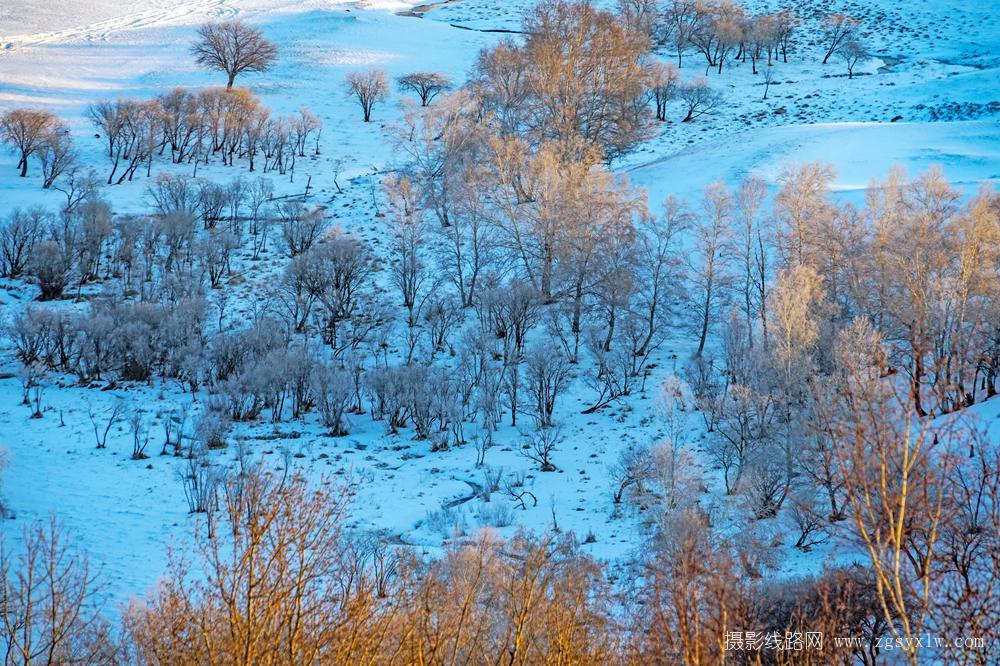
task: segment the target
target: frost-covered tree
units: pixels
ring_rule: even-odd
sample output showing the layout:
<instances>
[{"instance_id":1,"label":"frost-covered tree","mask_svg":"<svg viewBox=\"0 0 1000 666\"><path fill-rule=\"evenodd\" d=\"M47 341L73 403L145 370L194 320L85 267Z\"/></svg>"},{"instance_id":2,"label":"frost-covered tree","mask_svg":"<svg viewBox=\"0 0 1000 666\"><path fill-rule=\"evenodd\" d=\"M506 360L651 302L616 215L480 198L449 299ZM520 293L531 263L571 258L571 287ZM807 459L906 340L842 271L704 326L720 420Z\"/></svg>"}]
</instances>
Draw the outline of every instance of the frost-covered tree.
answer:
<instances>
[{"instance_id":1,"label":"frost-covered tree","mask_svg":"<svg viewBox=\"0 0 1000 666\"><path fill-rule=\"evenodd\" d=\"M55 240L42 240L33 245L27 267L27 271L36 281L41 290L40 300L50 300L62 298L65 288L69 285L74 260L72 249L62 242Z\"/></svg>"},{"instance_id":2,"label":"frost-covered tree","mask_svg":"<svg viewBox=\"0 0 1000 666\"><path fill-rule=\"evenodd\" d=\"M39 159L41 163L43 176L43 189L50 189L61 176L76 164L77 156L73 141L68 129L60 123L58 123L47 131L38 150Z\"/></svg>"},{"instance_id":3,"label":"frost-covered tree","mask_svg":"<svg viewBox=\"0 0 1000 666\"><path fill-rule=\"evenodd\" d=\"M690 269L688 273L691 287L689 297L696 313L699 339L696 356L700 356L705 348L711 324L715 321L721 307L728 299L732 278L731 225L733 213L732 193L720 182L716 182L706 188L702 201L701 209L696 218L694 250L689 259Z\"/></svg>"},{"instance_id":4,"label":"frost-covered tree","mask_svg":"<svg viewBox=\"0 0 1000 666\"><path fill-rule=\"evenodd\" d=\"M390 91L388 77L384 71L375 69L352 72L347 74L345 84L348 95L356 99L362 109L364 122L370 122L374 105L384 101L389 97Z\"/></svg>"},{"instance_id":5,"label":"frost-covered tree","mask_svg":"<svg viewBox=\"0 0 1000 666\"><path fill-rule=\"evenodd\" d=\"M12 109L0 115L0 139L15 149L19 155L17 166L20 170L20 177L27 176L29 158L43 148L51 133L59 127L59 121L55 115L47 111L28 109Z\"/></svg>"}]
</instances>

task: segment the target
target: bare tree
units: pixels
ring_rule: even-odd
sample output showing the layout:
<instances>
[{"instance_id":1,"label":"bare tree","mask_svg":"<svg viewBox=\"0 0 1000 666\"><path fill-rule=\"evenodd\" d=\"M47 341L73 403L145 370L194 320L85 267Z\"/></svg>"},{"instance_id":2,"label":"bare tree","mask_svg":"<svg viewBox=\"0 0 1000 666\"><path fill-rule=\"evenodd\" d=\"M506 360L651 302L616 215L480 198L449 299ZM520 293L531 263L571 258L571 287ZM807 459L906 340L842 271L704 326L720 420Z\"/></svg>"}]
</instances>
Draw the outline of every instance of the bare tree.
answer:
<instances>
[{"instance_id":1,"label":"bare tree","mask_svg":"<svg viewBox=\"0 0 1000 666\"><path fill-rule=\"evenodd\" d=\"M588 165L624 154L650 135L651 127L646 109L650 39L621 16L586 3L546 0L536 5L526 16L523 27L526 37L523 46L507 41L481 54L473 84L486 110L493 113L505 132L526 134L533 144L551 141L565 159L585 161Z\"/></svg>"},{"instance_id":2,"label":"bare tree","mask_svg":"<svg viewBox=\"0 0 1000 666\"><path fill-rule=\"evenodd\" d=\"M417 208L413 187L409 180L392 178L386 182L385 188L391 204L392 256L392 283L399 289L403 304L408 313L408 327L413 328L419 320L423 306L430 294L434 276L427 263L424 248L428 234L423 211Z\"/></svg>"},{"instance_id":3,"label":"bare tree","mask_svg":"<svg viewBox=\"0 0 1000 666\"><path fill-rule=\"evenodd\" d=\"M792 36L799 23L797 15L791 10L786 9L773 14L775 37L776 41L775 52L780 48L784 64L788 62L788 48L791 44Z\"/></svg>"},{"instance_id":4,"label":"bare tree","mask_svg":"<svg viewBox=\"0 0 1000 666\"><path fill-rule=\"evenodd\" d=\"M19 154L19 160L17 166L20 170L20 177L26 177L28 168L28 160L34 153L42 148L50 132L58 126L58 120L54 115L46 111L27 109L13 109L0 115L0 139L15 148Z\"/></svg>"},{"instance_id":5,"label":"bare tree","mask_svg":"<svg viewBox=\"0 0 1000 666\"><path fill-rule=\"evenodd\" d=\"M275 44L264 37L262 32L240 20L231 20L204 24L198 30L199 40L190 48L198 64L210 69L226 72L227 78L227 89L231 89L237 75L243 72L263 72L269 70L275 63L277 56L277 48Z\"/></svg>"},{"instance_id":6,"label":"bare tree","mask_svg":"<svg viewBox=\"0 0 1000 666\"><path fill-rule=\"evenodd\" d=\"M636 245L638 259L636 269L637 301L634 305L637 315L644 322L644 335L634 350L638 356L645 356L658 342L658 333L662 331L673 306L683 291L683 260L680 245L681 234L689 228L692 218L690 211L680 200L672 195L663 200L661 217L648 216L641 221Z\"/></svg>"},{"instance_id":7,"label":"bare tree","mask_svg":"<svg viewBox=\"0 0 1000 666\"><path fill-rule=\"evenodd\" d=\"M759 213L767 195L766 183L758 176L750 176L741 182L736 192L735 199L736 224L734 248L739 261L743 315L746 322L749 346L753 348L753 321L759 316L762 324L766 329L765 314L765 297L767 285L767 254L764 247L762 225L759 219Z\"/></svg>"},{"instance_id":8,"label":"bare tree","mask_svg":"<svg viewBox=\"0 0 1000 666\"><path fill-rule=\"evenodd\" d=\"M92 407L88 406L88 415L92 425L96 442L96 448L101 449L106 448L107 443L107 439L111 429L120 421L125 411L125 402L120 399L116 399L112 404L111 409L107 415L107 420L102 432L95 413Z\"/></svg>"},{"instance_id":9,"label":"bare tree","mask_svg":"<svg viewBox=\"0 0 1000 666\"><path fill-rule=\"evenodd\" d=\"M15 278L19 277L27 267L35 244L41 237L45 225L48 221L48 215L40 208L34 208L26 211L15 209L12 213L10 219L0 227L0 276Z\"/></svg>"},{"instance_id":10,"label":"bare tree","mask_svg":"<svg viewBox=\"0 0 1000 666\"><path fill-rule=\"evenodd\" d=\"M363 110L364 122L370 122L373 108L375 104L386 100L389 95L389 84L387 75L383 70L372 69L365 71L349 72L346 77L346 88L349 95L355 97Z\"/></svg>"},{"instance_id":11,"label":"bare tree","mask_svg":"<svg viewBox=\"0 0 1000 666\"><path fill-rule=\"evenodd\" d=\"M676 51L677 57L677 65L680 69L683 65L683 53L691 48L695 34L702 29L706 16L704 12L698 10L698 3L694 0L672 0L663 10L665 29L660 41L670 41Z\"/></svg>"},{"instance_id":12,"label":"bare tree","mask_svg":"<svg viewBox=\"0 0 1000 666\"><path fill-rule=\"evenodd\" d=\"M547 428L553 424L552 418L556 400L565 388L569 379L569 360L560 350L553 346L539 346L529 351L526 356L526 366L527 384L535 403L534 413L541 428Z\"/></svg>"},{"instance_id":13,"label":"bare tree","mask_svg":"<svg viewBox=\"0 0 1000 666\"><path fill-rule=\"evenodd\" d=\"M635 491L641 494L645 492L645 483L654 476L656 471L652 455L649 447L630 445L620 451L615 461L608 468L613 483L612 490L612 498L615 505L621 504L627 490L634 487Z\"/></svg>"},{"instance_id":14,"label":"bare tree","mask_svg":"<svg viewBox=\"0 0 1000 666\"><path fill-rule=\"evenodd\" d=\"M683 122L690 122L699 117L715 111L723 103L723 95L712 87L706 79L696 79L680 85L678 89L678 95L683 102L686 113Z\"/></svg>"},{"instance_id":15,"label":"bare tree","mask_svg":"<svg viewBox=\"0 0 1000 666\"><path fill-rule=\"evenodd\" d=\"M205 446L199 445L191 452L182 468L178 469L177 475L181 481L188 507L190 513L209 513L216 508L218 497L218 490L223 480L223 473L212 465Z\"/></svg>"},{"instance_id":16,"label":"bare tree","mask_svg":"<svg viewBox=\"0 0 1000 666\"><path fill-rule=\"evenodd\" d=\"M727 298L731 280L731 222L733 215L732 195L720 181L707 186L703 199L700 218L696 225L695 251L691 256L691 269L689 273L692 284L691 297L697 312L699 335L699 342L695 356L701 356L707 341L710 325L715 319L721 304Z\"/></svg>"},{"instance_id":17,"label":"bare tree","mask_svg":"<svg viewBox=\"0 0 1000 666\"><path fill-rule=\"evenodd\" d=\"M452 82L446 75L436 72L415 72L398 78L397 83L401 90L410 90L420 98L422 108L428 106L437 95L452 88Z\"/></svg>"},{"instance_id":18,"label":"bare tree","mask_svg":"<svg viewBox=\"0 0 1000 666\"><path fill-rule=\"evenodd\" d=\"M99 584L85 554L75 549L54 519L47 525L40 522L27 526L16 557L0 537L0 643L5 649L7 663L26 664L40 663L53 664L115 663L116 651L108 623L103 619Z\"/></svg>"},{"instance_id":19,"label":"bare tree","mask_svg":"<svg viewBox=\"0 0 1000 666\"><path fill-rule=\"evenodd\" d=\"M823 417L823 426L836 443L837 462L844 484L850 536L866 554L877 583L877 596L884 618L906 661L914 666L920 662L920 637L930 622L939 596L944 592L937 565L942 532L949 516L949 483L959 459L955 450L961 439L970 438L965 426L956 419L945 418L938 421L918 418L912 394L903 386L899 393L877 379L860 375L842 384L843 398L830 405Z\"/></svg>"},{"instance_id":20,"label":"bare tree","mask_svg":"<svg viewBox=\"0 0 1000 666\"><path fill-rule=\"evenodd\" d=\"M776 73L773 66L769 65L764 70L763 76L764 80L764 92L763 99L766 100L768 95L769 89L776 79Z\"/></svg>"},{"instance_id":21,"label":"bare tree","mask_svg":"<svg viewBox=\"0 0 1000 666\"><path fill-rule=\"evenodd\" d=\"M855 34L859 26L859 22L853 17L840 13L832 13L826 17L823 23L827 41L827 49L822 62L826 64L831 56L835 54L842 43L846 41Z\"/></svg>"},{"instance_id":22,"label":"bare tree","mask_svg":"<svg viewBox=\"0 0 1000 666\"><path fill-rule=\"evenodd\" d=\"M551 460L552 454L562 439L560 428L540 428L529 436L528 441L522 446L521 453L528 459L539 465L540 472L551 472L557 469Z\"/></svg>"},{"instance_id":23,"label":"bare tree","mask_svg":"<svg viewBox=\"0 0 1000 666\"><path fill-rule=\"evenodd\" d=\"M147 446L149 441L149 432L144 415L141 409L135 409L129 417L128 422L129 427L132 438L133 448L131 458L133 460L143 460L149 457L145 452Z\"/></svg>"},{"instance_id":24,"label":"bare tree","mask_svg":"<svg viewBox=\"0 0 1000 666\"><path fill-rule=\"evenodd\" d=\"M841 43L837 50L837 54L845 63L848 69L849 79L853 79L853 72L857 63L869 59L869 54L866 48L860 40L856 36L852 36Z\"/></svg>"},{"instance_id":25,"label":"bare tree","mask_svg":"<svg viewBox=\"0 0 1000 666\"><path fill-rule=\"evenodd\" d=\"M318 206L309 209L299 201L285 200L275 204L274 209L276 216L281 222L282 236L291 259L308 251L321 237L327 226L327 222L323 208Z\"/></svg>"},{"instance_id":26,"label":"bare tree","mask_svg":"<svg viewBox=\"0 0 1000 666\"><path fill-rule=\"evenodd\" d=\"M38 152L42 166L43 178L43 189L49 189L63 173L72 168L76 162L77 156L72 139L67 128L58 122L46 133Z\"/></svg>"},{"instance_id":27,"label":"bare tree","mask_svg":"<svg viewBox=\"0 0 1000 666\"><path fill-rule=\"evenodd\" d=\"M74 164L70 165L65 179L54 184L53 189L63 193L66 200L62 211L70 212L79 204L93 195L96 191L101 181L95 170L91 169L84 171L82 167Z\"/></svg>"}]
</instances>

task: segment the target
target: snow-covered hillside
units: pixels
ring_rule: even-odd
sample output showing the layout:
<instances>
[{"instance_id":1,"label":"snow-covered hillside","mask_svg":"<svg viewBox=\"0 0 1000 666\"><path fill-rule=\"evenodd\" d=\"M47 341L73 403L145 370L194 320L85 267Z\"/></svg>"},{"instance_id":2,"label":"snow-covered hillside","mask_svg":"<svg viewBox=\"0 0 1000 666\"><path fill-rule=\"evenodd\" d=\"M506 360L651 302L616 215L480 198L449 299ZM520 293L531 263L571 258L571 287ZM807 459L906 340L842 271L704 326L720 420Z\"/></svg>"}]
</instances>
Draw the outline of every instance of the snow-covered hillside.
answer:
<instances>
[{"instance_id":1,"label":"snow-covered hillside","mask_svg":"<svg viewBox=\"0 0 1000 666\"><path fill-rule=\"evenodd\" d=\"M276 114L291 114L306 105L324 121L319 154L302 158L291 173L273 177L276 196L308 193L310 203L324 204L333 224L363 239L384 256L389 245L379 184L399 163L392 130L400 121L399 92L366 124L344 90L343 78L350 70L378 66L394 77L413 71L442 71L461 83L481 50L516 35L527 0L450 0L430 9L404 0L58 0L6 0L0 7L0 112L16 107L45 107L62 117L73 133L82 158L105 175L104 144L85 115L88 105L100 99L150 98L172 88L220 85L220 76L198 68L188 50L198 25L210 20L238 17L261 29L280 49L275 69L241 79ZM646 192L653 212L671 192L694 201L713 180L731 184L756 173L773 189L786 163L822 160L834 165L833 190L860 205L870 182L899 163L915 175L937 164L967 198L1000 179L1000 14L990 2L954 0L796 0L791 3L805 22L788 63L779 63L766 100L761 77L738 61L706 76L726 97L718 111L686 124L675 106L654 137L611 166ZM437 452L406 428L395 434L366 414L351 414L346 437L330 437L316 419L238 424L232 438L274 466L296 465L312 474L351 477L358 485L350 515L354 529L384 531L395 542L433 553L448 539L488 524L508 534L518 527L573 531L595 556L613 562L644 546L641 511L616 511L609 468L623 447L657 442L665 427L659 386L666 377L681 373L695 346L688 330L678 328L657 351L641 388L597 413L582 414L595 398L584 367L574 367L572 385L555 410L562 437L553 455L556 471L543 472L520 453L525 436L506 419L486 460L490 468L523 477L535 500L522 507L497 494L490 503L476 497L485 481L474 444ZM21 524L53 513L91 554L117 603L147 592L165 568L167 546L185 547L192 523L180 480L185 461L159 453L164 421L182 404L201 412L208 394L192 394L178 381L80 385L73 376L49 375L42 397L43 419L21 404L19 369L9 340L0 339L0 445L10 454L0 490L15 519L2 523L4 536L17 540ZM253 262L242 247L234 260L237 278L212 293L224 312L209 308L209 328L234 328L249 322L288 261L276 250ZM842 62L820 65L819 20L833 9L849 12L860 18L872 55L849 80ZM39 178L18 179L13 152L0 151L0 220L18 208L39 205L54 211L63 203L62 192L41 189ZM91 411L99 422L118 400L142 408L150 435L149 460L131 461L132 436L125 421L112 428L107 448L97 449ZM149 211L148 178L103 188L117 215L143 215ZM26 281L0 279L0 318L11 319L31 304L38 290ZM780 572L814 572L825 557L838 557L830 543L805 554L785 543ZM695 456L706 481L705 503L720 505L725 516L737 512L715 469ZM243 167L198 167L198 174L225 183L244 173ZM703 419L692 413L682 426L694 450L705 437ZM706 74L702 61L691 53L680 73L685 80ZM162 162L153 171L191 176L195 167ZM211 454L219 465L234 465L236 445ZM996 419L994 403L978 408L990 422ZM778 7L779 1L752 1L751 8ZM71 312L84 304L66 300L57 306ZM406 351L397 341L389 353L398 360ZM92 283L82 295L98 295L102 286ZM385 267L375 279L387 283Z\"/></svg>"}]
</instances>

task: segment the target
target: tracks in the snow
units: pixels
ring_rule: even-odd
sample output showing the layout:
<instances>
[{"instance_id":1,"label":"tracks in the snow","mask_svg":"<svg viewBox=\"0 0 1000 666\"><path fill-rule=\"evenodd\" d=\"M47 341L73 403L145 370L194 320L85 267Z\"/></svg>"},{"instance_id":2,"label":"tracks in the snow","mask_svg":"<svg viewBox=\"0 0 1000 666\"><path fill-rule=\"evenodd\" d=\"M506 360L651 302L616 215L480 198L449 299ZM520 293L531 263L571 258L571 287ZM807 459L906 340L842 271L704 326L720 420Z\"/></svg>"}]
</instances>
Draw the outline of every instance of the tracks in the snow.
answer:
<instances>
[{"instance_id":1,"label":"tracks in the snow","mask_svg":"<svg viewBox=\"0 0 1000 666\"><path fill-rule=\"evenodd\" d=\"M166 7L161 7L101 21L87 25L53 32L22 35L0 36L0 52L40 45L79 41L91 43L107 41L111 35L120 32L141 29L172 22L196 15L214 18L228 17L236 14L238 10L228 5L228 0L191 0Z\"/></svg>"}]
</instances>

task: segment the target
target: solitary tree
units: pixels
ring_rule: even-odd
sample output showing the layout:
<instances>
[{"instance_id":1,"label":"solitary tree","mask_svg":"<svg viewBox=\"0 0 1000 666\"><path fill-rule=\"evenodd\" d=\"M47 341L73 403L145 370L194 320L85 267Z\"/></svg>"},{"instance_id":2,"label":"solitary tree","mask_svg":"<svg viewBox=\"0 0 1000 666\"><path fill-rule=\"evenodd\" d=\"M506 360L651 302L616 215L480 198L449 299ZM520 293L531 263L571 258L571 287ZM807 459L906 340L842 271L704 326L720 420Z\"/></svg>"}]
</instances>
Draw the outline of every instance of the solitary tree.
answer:
<instances>
[{"instance_id":1,"label":"solitary tree","mask_svg":"<svg viewBox=\"0 0 1000 666\"><path fill-rule=\"evenodd\" d=\"M400 77L397 81L399 88L404 91L409 90L418 96L421 101L421 106L426 107L439 94L448 90L453 86L451 80L443 74L435 72L416 72Z\"/></svg>"},{"instance_id":2,"label":"solitary tree","mask_svg":"<svg viewBox=\"0 0 1000 666\"><path fill-rule=\"evenodd\" d=\"M857 20L847 15L838 13L832 13L824 21L824 27L826 31L827 43L827 50L822 63L826 64L831 56L838 51L838 47L854 35L859 25Z\"/></svg>"},{"instance_id":3,"label":"solitary tree","mask_svg":"<svg viewBox=\"0 0 1000 666\"><path fill-rule=\"evenodd\" d=\"M869 55L864 45L856 37L850 37L842 43L837 52L840 57L845 63L848 69L849 79L853 79L853 71L857 63L868 58Z\"/></svg>"},{"instance_id":4,"label":"solitary tree","mask_svg":"<svg viewBox=\"0 0 1000 666\"><path fill-rule=\"evenodd\" d=\"M245 71L252 72L263 72L269 70L276 61L277 51L276 45L264 37L260 30L254 28L239 20L234 20L205 24L198 29L199 40L191 47L197 63L207 68L226 72L228 78L227 89L231 89L237 75Z\"/></svg>"},{"instance_id":5,"label":"solitary tree","mask_svg":"<svg viewBox=\"0 0 1000 666\"><path fill-rule=\"evenodd\" d=\"M0 116L0 139L15 148L20 154L17 167L21 169L20 176L24 178L27 174L29 156L40 150L53 129L58 125L58 120L54 115L46 111L26 109L13 109Z\"/></svg>"},{"instance_id":6,"label":"solitary tree","mask_svg":"<svg viewBox=\"0 0 1000 666\"><path fill-rule=\"evenodd\" d=\"M389 82L386 74L383 70L372 69L367 71L348 72L346 79L346 86L349 95L356 97L363 110L364 122L370 122L372 110L375 104L385 100L389 94Z\"/></svg>"},{"instance_id":7,"label":"solitary tree","mask_svg":"<svg viewBox=\"0 0 1000 666\"><path fill-rule=\"evenodd\" d=\"M711 87L706 79L696 79L679 86L678 91L679 96L687 112L682 122L690 122L702 115L712 112L722 104L723 99L721 93Z\"/></svg>"}]
</instances>

